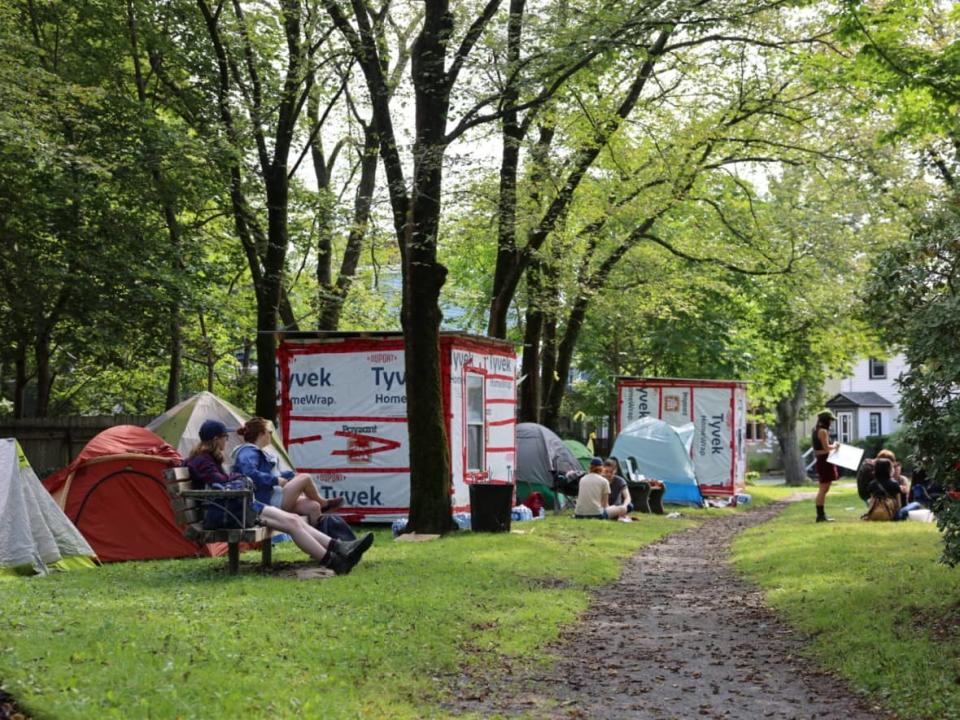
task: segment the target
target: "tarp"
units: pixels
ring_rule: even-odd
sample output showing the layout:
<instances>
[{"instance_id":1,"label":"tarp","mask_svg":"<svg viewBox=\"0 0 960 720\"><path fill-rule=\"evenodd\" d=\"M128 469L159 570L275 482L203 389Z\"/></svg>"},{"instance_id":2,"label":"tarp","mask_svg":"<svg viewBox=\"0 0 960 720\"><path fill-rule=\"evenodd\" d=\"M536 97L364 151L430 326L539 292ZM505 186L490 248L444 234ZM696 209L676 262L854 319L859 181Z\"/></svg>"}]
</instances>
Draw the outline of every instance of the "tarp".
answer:
<instances>
[{"instance_id":1,"label":"tarp","mask_svg":"<svg viewBox=\"0 0 960 720\"><path fill-rule=\"evenodd\" d=\"M51 568L70 569L81 567L95 567L93 550L43 487L15 439L0 439L0 574L46 574Z\"/></svg>"},{"instance_id":2,"label":"tarp","mask_svg":"<svg viewBox=\"0 0 960 720\"><path fill-rule=\"evenodd\" d=\"M182 462L179 453L151 431L135 426L123 425L107 429L92 439L69 465L42 482L103 562L210 555L206 547L187 540L175 521L163 477L164 469Z\"/></svg>"},{"instance_id":3,"label":"tarp","mask_svg":"<svg viewBox=\"0 0 960 720\"><path fill-rule=\"evenodd\" d=\"M579 441L571 439L562 440L566 446L577 459L583 470L588 470L590 465L590 461L593 455L587 447Z\"/></svg>"},{"instance_id":4,"label":"tarp","mask_svg":"<svg viewBox=\"0 0 960 720\"><path fill-rule=\"evenodd\" d=\"M185 400L152 420L146 427L176 449L182 457L187 458L192 450L199 442L199 430L204 421L212 419L222 421L227 428L232 430L241 426L250 416L235 406L212 393L204 391ZM278 458L281 470L292 470L293 466L281 441L278 434L274 431L271 450ZM232 457L232 450L243 441L236 432L229 432L225 455L228 460Z\"/></svg>"},{"instance_id":5,"label":"tarp","mask_svg":"<svg viewBox=\"0 0 960 720\"><path fill-rule=\"evenodd\" d=\"M556 492L554 478L555 472L581 471L581 465L577 458L557 435L544 426L534 423L519 423L516 427L517 451L517 462L516 475L518 500L522 500L532 492L541 492L551 503L556 503Z\"/></svg>"},{"instance_id":6,"label":"tarp","mask_svg":"<svg viewBox=\"0 0 960 720\"><path fill-rule=\"evenodd\" d=\"M663 503L702 505L703 501L690 455L690 450L694 434L693 422L676 428L666 422L648 416L632 422L616 438L610 455L621 461L630 459L636 471L648 478L659 480L665 483Z\"/></svg>"}]
</instances>

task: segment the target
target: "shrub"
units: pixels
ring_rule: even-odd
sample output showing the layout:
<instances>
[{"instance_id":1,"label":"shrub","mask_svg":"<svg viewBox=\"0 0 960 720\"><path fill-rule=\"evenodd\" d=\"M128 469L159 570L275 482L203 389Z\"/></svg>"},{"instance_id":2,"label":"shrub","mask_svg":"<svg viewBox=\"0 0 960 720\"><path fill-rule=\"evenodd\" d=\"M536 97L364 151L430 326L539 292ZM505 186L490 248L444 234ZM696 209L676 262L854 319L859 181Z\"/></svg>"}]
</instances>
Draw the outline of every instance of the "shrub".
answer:
<instances>
[{"instance_id":1,"label":"shrub","mask_svg":"<svg viewBox=\"0 0 960 720\"><path fill-rule=\"evenodd\" d=\"M747 462L748 471L756 473L758 477L769 469L770 461L770 456L765 454L748 455Z\"/></svg>"}]
</instances>

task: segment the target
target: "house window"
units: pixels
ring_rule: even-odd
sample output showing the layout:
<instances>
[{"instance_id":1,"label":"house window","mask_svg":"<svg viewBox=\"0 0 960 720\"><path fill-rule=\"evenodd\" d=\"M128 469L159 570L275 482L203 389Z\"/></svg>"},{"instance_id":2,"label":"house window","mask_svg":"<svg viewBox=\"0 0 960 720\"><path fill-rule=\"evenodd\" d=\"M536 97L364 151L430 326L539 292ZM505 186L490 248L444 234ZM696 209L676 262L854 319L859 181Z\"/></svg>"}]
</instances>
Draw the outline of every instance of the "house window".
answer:
<instances>
[{"instance_id":1,"label":"house window","mask_svg":"<svg viewBox=\"0 0 960 720\"><path fill-rule=\"evenodd\" d=\"M886 361L874 358L869 358L869 379L885 379L887 375L886 370Z\"/></svg>"},{"instance_id":2,"label":"house window","mask_svg":"<svg viewBox=\"0 0 960 720\"><path fill-rule=\"evenodd\" d=\"M838 413L837 424L837 437L839 442L844 443L850 443L853 439L853 417L851 413Z\"/></svg>"},{"instance_id":3,"label":"house window","mask_svg":"<svg viewBox=\"0 0 960 720\"><path fill-rule=\"evenodd\" d=\"M767 437L767 431L765 423L757 421L746 421L746 440L751 441L765 442Z\"/></svg>"},{"instance_id":4,"label":"house window","mask_svg":"<svg viewBox=\"0 0 960 720\"><path fill-rule=\"evenodd\" d=\"M869 415L869 434L872 436L879 436L882 434L881 419L881 413L877 412L871 412Z\"/></svg>"},{"instance_id":5,"label":"house window","mask_svg":"<svg viewBox=\"0 0 960 720\"><path fill-rule=\"evenodd\" d=\"M485 438L484 425L485 415L484 376L468 373L466 377L467 391L466 425L467 443L467 472L480 472L484 470L485 461L484 442Z\"/></svg>"}]
</instances>

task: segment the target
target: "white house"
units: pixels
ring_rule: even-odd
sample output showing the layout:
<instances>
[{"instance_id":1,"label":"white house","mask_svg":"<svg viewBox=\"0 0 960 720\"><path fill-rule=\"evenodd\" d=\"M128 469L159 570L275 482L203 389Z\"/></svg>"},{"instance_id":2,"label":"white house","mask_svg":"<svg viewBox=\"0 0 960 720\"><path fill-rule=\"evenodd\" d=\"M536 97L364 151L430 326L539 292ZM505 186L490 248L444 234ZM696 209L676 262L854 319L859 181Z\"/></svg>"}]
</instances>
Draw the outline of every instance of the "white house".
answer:
<instances>
[{"instance_id":1,"label":"white house","mask_svg":"<svg viewBox=\"0 0 960 720\"><path fill-rule=\"evenodd\" d=\"M856 363L851 376L841 379L839 388L826 403L827 407L838 417L834 430L840 442L848 443L868 436L889 435L900 427L900 394L895 381L907 368L905 358L899 354L889 359L869 358Z\"/></svg>"}]
</instances>

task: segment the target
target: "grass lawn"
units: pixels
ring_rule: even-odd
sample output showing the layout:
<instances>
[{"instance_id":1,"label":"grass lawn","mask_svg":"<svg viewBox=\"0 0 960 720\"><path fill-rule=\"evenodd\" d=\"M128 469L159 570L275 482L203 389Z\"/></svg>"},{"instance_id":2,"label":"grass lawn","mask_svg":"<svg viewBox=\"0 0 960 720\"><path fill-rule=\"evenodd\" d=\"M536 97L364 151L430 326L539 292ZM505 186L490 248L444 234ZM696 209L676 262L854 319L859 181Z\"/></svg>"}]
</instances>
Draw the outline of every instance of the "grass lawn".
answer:
<instances>
[{"instance_id":1,"label":"grass lawn","mask_svg":"<svg viewBox=\"0 0 960 720\"><path fill-rule=\"evenodd\" d=\"M877 699L877 703L905 718L960 719L960 572L939 564L940 536L934 525L913 522L871 523L858 520L864 506L851 488L829 493L826 510L837 522L815 525L812 501L794 504L775 520L746 532L734 543L734 560L739 569L766 589L769 602L795 626L812 636L811 654Z\"/></svg>"},{"instance_id":2,"label":"grass lawn","mask_svg":"<svg viewBox=\"0 0 960 720\"><path fill-rule=\"evenodd\" d=\"M242 717L406 718L439 716L444 677L466 663L496 663L498 655L534 654L586 606L591 588L616 578L623 560L649 541L697 522L645 515L637 524L588 522L559 517L513 525L517 533L499 535L460 533L441 541L397 544L383 529L362 563L347 577L306 581L283 575L261 575L257 569L258 553L245 555L240 576L225 575L226 558L110 564L95 570L0 582L0 682L35 719ZM308 565L307 559L289 542L275 548L275 561Z\"/></svg>"}]
</instances>

